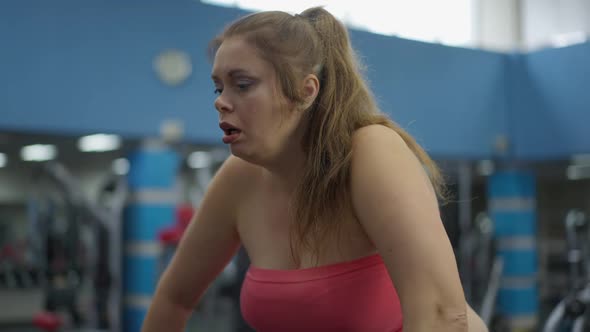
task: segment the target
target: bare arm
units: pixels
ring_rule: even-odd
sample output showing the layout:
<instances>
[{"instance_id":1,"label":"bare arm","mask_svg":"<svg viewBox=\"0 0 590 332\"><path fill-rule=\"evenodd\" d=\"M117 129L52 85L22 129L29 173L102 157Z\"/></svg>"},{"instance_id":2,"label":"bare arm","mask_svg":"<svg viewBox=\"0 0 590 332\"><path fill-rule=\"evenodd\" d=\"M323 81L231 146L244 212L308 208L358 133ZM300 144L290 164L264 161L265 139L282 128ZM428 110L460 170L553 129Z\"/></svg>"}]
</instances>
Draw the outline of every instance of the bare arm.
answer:
<instances>
[{"instance_id":1,"label":"bare arm","mask_svg":"<svg viewBox=\"0 0 590 332\"><path fill-rule=\"evenodd\" d=\"M469 332L488 332L488 329L481 318L479 316L469 305L467 308L468 309L467 313Z\"/></svg>"},{"instance_id":2,"label":"bare arm","mask_svg":"<svg viewBox=\"0 0 590 332\"><path fill-rule=\"evenodd\" d=\"M181 241L172 261L160 280L153 300L143 325L142 332L159 332L163 331L178 332L183 331L187 320L196 304L206 289L214 279L223 269L238 249L240 241L236 228L235 203L237 199L236 193L242 177L239 176L239 162L231 156L218 172L210 185L201 205Z\"/></svg>"},{"instance_id":3,"label":"bare arm","mask_svg":"<svg viewBox=\"0 0 590 332\"><path fill-rule=\"evenodd\" d=\"M403 314L404 332L449 331L468 331L468 312L451 245L440 218L436 197L429 180L420 163L398 134L383 126L375 125L360 129L354 137L351 177L352 198L355 211L361 223L383 258L400 298Z\"/></svg>"}]
</instances>

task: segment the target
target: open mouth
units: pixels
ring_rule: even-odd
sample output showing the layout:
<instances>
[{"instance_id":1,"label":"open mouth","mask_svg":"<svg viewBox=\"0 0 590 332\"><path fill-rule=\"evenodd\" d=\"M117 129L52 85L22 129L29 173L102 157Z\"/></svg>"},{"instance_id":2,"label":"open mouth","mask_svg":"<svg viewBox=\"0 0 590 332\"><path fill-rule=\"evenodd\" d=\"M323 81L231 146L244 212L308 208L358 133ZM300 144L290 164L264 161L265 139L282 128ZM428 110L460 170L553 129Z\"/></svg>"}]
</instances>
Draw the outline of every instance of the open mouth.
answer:
<instances>
[{"instance_id":1,"label":"open mouth","mask_svg":"<svg viewBox=\"0 0 590 332\"><path fill-rule=\"evenodd\" d=\"M223 138L223 142L227 144L230 144L236 141L240 135L241 131L240 129L226 122L222 122L221 124L220 122L220 129L222 129L225 135Z\"/></svg>"},{"instance_id":2,"label":"open mouth","mask_svg":"<svg viewBox=\"0 0 590 332\"><path fill-rule=\"evenodd\" d=\"M240 132L238 129L231 128L231 129L224 130L224 133L227 135L231 135L236 134Z\"/></svg>"},{"instance_id":3,"label":"open mouth","mask_svg":"<svg viewBox=\"0 0 590 332\"><path fill-rule=\"evenodd\" d=\"M238 128L226 122L222 122L221 124L220 122L220 129L222 129L226 135L231 135L236 134L241 132L242 131Z\"/></svg>"}]
</instances>

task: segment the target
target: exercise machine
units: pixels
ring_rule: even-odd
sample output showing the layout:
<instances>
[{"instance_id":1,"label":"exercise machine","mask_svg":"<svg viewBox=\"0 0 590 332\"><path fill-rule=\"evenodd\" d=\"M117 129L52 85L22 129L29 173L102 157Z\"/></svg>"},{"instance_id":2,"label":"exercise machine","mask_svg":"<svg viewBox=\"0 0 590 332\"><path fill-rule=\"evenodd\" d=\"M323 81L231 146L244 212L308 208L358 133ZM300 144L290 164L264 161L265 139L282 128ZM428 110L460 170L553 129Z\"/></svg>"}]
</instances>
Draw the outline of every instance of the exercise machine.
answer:
<instances>
[{"instance_id":1,"label":"exercise machine","mask_svg":"<svg viewBox=\"0 0 590 332\"><path fill-rule=\"evenodd\" d=\"M43 257L40 263L46 273L45 286L46 299L44 308L51 314L65 307L70 315L73 326L77 328L91 326L100 330L119 331L121 310L121 253L122 213L127 197L127 181L119 175L109 174L102 182L94 199L89 198L80 184L64 165L57 162L43 164L37 179L40 188L45 188L37 198L39 208L31 222L32 246L37 252L38 257ZM91 283L93 292L93 308L84 314L80 311L78 300L85 279Z\"/></svg>"},{"instance_id":2,"label":"exercise machine","mask_svg":"<svg viewBox=\"0 0 590 332\"><path fill-rule=\"evenodd\" d=\"M568 249L567 254L567 258L569 269L569 276L571 288L565 298L558 303L556 307L552 310L543 328L543 332L560 332L564 331L581 332L590 330L590 281L589 276L590 268L588 236L589 225L586 215L582 210L570 210L567 214L565 220L566 239Z\"/></svg>"}]
</instances>

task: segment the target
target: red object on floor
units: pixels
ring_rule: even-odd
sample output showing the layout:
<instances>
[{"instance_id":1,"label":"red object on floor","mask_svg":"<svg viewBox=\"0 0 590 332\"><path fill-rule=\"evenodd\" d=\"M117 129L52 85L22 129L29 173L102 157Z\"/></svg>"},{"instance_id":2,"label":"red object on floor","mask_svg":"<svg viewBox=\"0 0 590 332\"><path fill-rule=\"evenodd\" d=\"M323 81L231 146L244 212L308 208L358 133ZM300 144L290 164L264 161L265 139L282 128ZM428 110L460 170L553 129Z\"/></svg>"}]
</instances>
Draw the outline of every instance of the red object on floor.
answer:
<instances>
[{"instance_id":1,"label":"red object on floor","mask_svg":"<svg viewBox=\"0 0 590 332\"><path fill-rule=\"evenodd\" d=\"M36 315L33 320L34 325L39 328L45 331L52 332L56 331L62 326L63 322L59 316L54 313L48 312L43 312Z\"/></svg>"}]
</instances>

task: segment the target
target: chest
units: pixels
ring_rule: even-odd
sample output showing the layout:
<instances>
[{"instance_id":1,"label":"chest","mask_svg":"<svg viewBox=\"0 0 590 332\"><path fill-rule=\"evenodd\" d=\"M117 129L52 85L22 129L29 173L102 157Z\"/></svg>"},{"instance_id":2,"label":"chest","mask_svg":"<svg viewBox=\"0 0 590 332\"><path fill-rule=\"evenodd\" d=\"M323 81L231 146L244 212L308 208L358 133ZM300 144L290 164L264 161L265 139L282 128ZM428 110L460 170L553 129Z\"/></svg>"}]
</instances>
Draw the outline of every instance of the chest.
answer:
<instances>
[{"instance_id":1,"label":"chest","mask_svg":"<svg viewBox=\"0 0 590 332\"><path fill-rule=\"evenodd\" d=\"M324 225L337 225L338 231L334 229L330 230L320 244L321 250L316 262L314 253L304 248L295 253L299 258L299 262L295 262L291 245L294 235L294 229L296 210L293 196L286 192L280 190L259 180L257 185L251 188L243 197L238 209L237 220L237 227L241 241L249 256L251 263L255 266L278 269L290 269L342 261L366 255L375 251L374 247L355 217L351 207L342 217L337 220L326 220L324 224L320 224L320 228Z\"/></svg>"},{"instance_id":2,"label":"chest","mask_svg":"<svg viewBox=\"0 0 590 332\"><path fill-rule=\"evenodd\" d=\"M294 219L291 206L291 198L281 194L277 194L262 191L264 192L253 192L251 196L246 200L246 204L240 209L238 220L238 228L242 237L247 237L256 236L259 240L267 236L282 238L287 237Z\"/></svg>"},{"instance_id":3,"label":"chest","mask_svg":"<svg viewBox=\"0 0 590 332\"><path fill-rule=\"evenodd\" d=\"M290 245L290 234L293 221L290 211L290 199L284 195L258 190L253 192L245 198L238 212L237 227L242 244L246 250L252 264L262 266L284 268L291 268L293 263Z\"/></svg>"}]
</instances>

